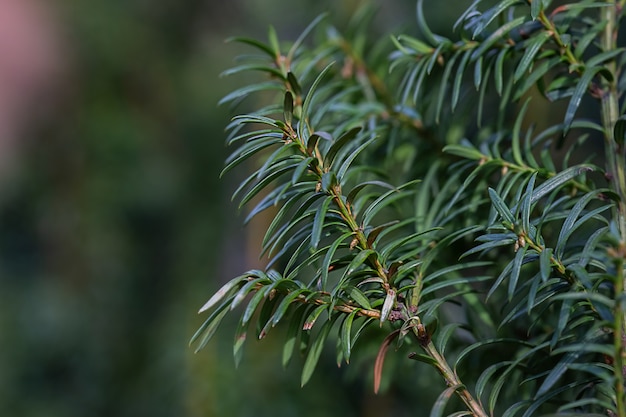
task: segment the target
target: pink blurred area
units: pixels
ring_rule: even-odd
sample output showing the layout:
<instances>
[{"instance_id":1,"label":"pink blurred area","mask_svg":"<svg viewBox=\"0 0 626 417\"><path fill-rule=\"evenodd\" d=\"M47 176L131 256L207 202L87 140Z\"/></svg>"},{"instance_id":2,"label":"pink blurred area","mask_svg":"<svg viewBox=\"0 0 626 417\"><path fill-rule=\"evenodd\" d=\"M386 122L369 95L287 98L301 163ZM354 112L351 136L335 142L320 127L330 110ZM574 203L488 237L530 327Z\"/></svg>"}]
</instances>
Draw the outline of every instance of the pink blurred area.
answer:
<instances>
[{"instance_id":1,"label":"pink blurred area","mask_svg":"<svg viewBox=\"0 0 626 417\"><path fill-rule=\"evenodd\" d=\"M66 62L63 51L60 32L60 26L54 12L53 3L46 0L0 0L0 175L6 168L7 164L12 165L22 139L37 120L54 106L54 99Z\"/></svg>"}]
</instances>

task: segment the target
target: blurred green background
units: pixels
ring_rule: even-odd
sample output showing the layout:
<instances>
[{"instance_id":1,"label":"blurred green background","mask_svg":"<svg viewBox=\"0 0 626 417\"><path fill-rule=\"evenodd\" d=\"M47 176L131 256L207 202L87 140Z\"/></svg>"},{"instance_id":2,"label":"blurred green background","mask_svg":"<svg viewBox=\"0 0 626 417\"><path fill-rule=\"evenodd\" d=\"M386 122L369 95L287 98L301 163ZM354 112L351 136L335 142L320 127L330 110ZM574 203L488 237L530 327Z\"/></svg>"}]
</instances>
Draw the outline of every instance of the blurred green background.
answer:
<instances>
[{"instance_id":1,"label":"blurred green background","mask_svg":"<svg viewBox=\"0 0 626 417\"><path fill-rule=\"evenodd\" d=\"M417 394L432 384L418 365L408 364L405 376L414 395L409 403L392 384L383 395L371 394L372 361L337 370L331 350L306 388L299 389L300 362L283 371L276 350L282 341L278 332L266 341L248 345L241 369L235 370L231 352L234 324L225 323L209 347L195 355L186 343L203 320L195 312L223 281L257 265L254 230L243 229L230 195L239 177L217 178L226 154L223 129L230 117L229 109L217 107L217 100L242 82L218 77L245 48L223 41L233 35L264 37L269 24L275 25L282 39L293 39L319 12L330 11L331 20L340 27L363 1L285 0L66 0L58 2L31 0L5 0L0 3L0 16L11 17L18 34L0 32L16 50L0 51L0 98L13 88L17 92L4 101L20 100L0 123L2 166L0 176L0 416L99 416L322 416L419 415ZM414 34L415 1L379 1L376 27L382 32L398 27ZM458 1L444 12L430 12L436 23L450 21L467 2ZM21 58L27 62L12 69L22 84L3 77L2 66Z\"/></svg>"}]
</instances>

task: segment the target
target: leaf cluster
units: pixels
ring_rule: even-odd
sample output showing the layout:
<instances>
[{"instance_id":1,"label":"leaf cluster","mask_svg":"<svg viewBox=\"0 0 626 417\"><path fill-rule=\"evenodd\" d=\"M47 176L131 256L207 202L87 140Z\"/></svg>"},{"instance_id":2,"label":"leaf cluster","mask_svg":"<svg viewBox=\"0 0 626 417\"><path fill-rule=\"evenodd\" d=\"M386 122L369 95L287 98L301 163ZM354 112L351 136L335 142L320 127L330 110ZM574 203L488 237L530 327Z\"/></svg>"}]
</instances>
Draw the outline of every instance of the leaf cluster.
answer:
<instances>
[{"instance_id":1,"label":"leaf cluster","mask_svg":"<svg viewBox=\"0 0 626 417\"><path fill-rule=\"evenodd\" d=\"M305 355L302 385L311 377L327 339L335 335L338 363L350 361L354 346L369 326L389 329L375 361L374 386L379 387L385 353L393 341L422 350L410 356L436 367L449 386L434 403L433 414L443 414L448 398L457 393L472 415L530 416L536 413L580 413L624 416L624 292L623 279L624 227L623 120L620 116L624 49L615 47L620 4L588 0L552 6L550 0L502 0L486 8L477 0L457 19L454 41L430 31L419 0L416 11L420 38L403 34L373 45L367 38L366 19L358 15L343 35L320 15L292 45L285 45L270 28L267 44L250 38L235 38L257 51L226 74L255 71L265 78L226 95L222 103L236 103L254 96L272 104L232 118L227 143L235 148L223 171L256 165L234 193L241 207L255 201L246 222L269 208L276 210L263 238L262 255L268 257L267 269L248 272L228 282L199 310L212 312L191 340L201 349L210 340L224 316L239 306L244 307L233 344L237 363L252 322L260 339L281 322L289 322L282 360L286 366L297 349ZM563 103L560 121L549 127L534 122L533 102ZM591 119L577 119L583 100L595 100L601 112ZM456 113L462 104L475 103L475 123ZM443 118L463 139L441 133ZM589 154L601 141L605 155ZM483 367L472 376L470 359ZM461 375L473 382L471 389L459 380ZM308 46L306 38L315 33L317 41Z\"/></svg>"}]
</instances>

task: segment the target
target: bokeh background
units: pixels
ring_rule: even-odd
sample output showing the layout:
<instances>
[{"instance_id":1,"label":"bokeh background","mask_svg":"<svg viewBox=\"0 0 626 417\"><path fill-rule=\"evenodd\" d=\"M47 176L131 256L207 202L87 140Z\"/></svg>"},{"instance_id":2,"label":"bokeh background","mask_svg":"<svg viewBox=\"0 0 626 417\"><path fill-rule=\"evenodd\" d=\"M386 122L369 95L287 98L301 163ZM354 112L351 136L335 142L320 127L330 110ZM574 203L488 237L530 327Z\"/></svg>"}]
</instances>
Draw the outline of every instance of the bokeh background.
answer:
<instances>
[{"instance_id":1,"label":"bokeh background","mask_svg":"<svg viewBox=\"0 0 626 417\"><path fill-rule=\"evenodd\" d=\"M245 48L223 41L233 35L264 37L268 26L273 23L282 39L294 39L308 22L323 11L330 11L330 19L340 27L364 1L283 0L0 0L0 416L103 417L318 416L420 415L419 394L433 384L411 363L406 371L412 399L391 384L383 395L371 394L371 361L337 370L331 348L306 388L299 388L300 362L283 371L280 365L280 333L264 342L248 344L242 366L235 370L231 350L234 325L226 321L213 342L197 355L186 344L202 320L195 312L222 282L258 264L255 231L242 228L243 216L230 201L238 176L217 179L226 153L223 130L230 116L229 109L217 107L218 99L243 82L218 77ZM415 0L377 1L379 9L372 32L405 31L415 34ZM430 1L434 29L442 30L469 1L448 2L445 10Z\"/></svg>"}]
</instances>

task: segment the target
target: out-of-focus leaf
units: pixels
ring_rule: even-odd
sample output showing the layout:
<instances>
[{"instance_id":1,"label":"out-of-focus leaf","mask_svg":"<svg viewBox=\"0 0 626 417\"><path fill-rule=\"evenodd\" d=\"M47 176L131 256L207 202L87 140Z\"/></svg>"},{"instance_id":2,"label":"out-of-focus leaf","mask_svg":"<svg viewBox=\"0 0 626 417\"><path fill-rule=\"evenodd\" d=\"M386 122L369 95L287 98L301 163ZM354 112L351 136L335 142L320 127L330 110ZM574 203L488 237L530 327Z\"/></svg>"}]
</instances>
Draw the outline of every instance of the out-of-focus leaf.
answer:
<instances>
[{"instance_id":1,"label":"out-of-focus leaf","mask_svg":"<svg viewBox=\"0 0 626 417\"><path fill-rule=\"evenodd\" d=\"M259 49L267 54L270 58L275 58L275 54L271 47L255 39L246 37L233 37L226 40L228 42L238 42L250 45Z\"/></svg>"},{"instance_id":2,"label":"out-of-focus leaf","mask_svg":"<svg viewBox=\"0 0 626 417\"><path fill-rule=\"evenodd\" d=\"M203 324L192 337L189 343L190 346L197 341L202 336L194 353L196 353L203 349L213 336L215 333L225 315L228 313L228 302L225 302L211 314Z\"/></svg>"},{"instance_id":3,"label":"out-of-focus leaf","mask_svg":"<svg viewBox=\"0 0 626 417\"><path fill-rule=\"evenodd\" d=\"M548 392L561 377L566 371L569 365L577 359L583 352L581 351L575 351L566 355L559 361L557 365L553 367L537 391L535 395L535 399Z\"/></svg>"},{"instance_id":4,"label":"out-of-focus leaf","mask_svg":"<svg viewBox=\"0 0 626 417\"><path fill-rule=\"evenodd\" d=\"M280 70L268 65L250 64L244 64L229 69L221 73L220 76L229 76L243 72L254 71L258 71L265 72L272 76L276 77L280 79L284 79L285 77L283 73Z\"/></svg>"},{"instance_id":5,"label":"out-of-focus leaf","mask_svg":"<svg viewBox=\"0 0 626 417\"><path fill-rule=\"evenodd\" d=\"M304 364L301 379L301 386L304 386L310 379L316 367L325 342L334 323L334 320L327 320L324 324L312 345Z\"/></svg>"},{"instance_id":6,"label":"out-of-focus leaf","mask_svg":"<svg viewBox=\"0 0 626 417\"><path fill-rule=\"evenodd\" d=\"M385 338L381 344L376 357L374 369L374 392L378 393L380 387L380 383L382 378L382 373L385 356L389 346L400 334L400 329L396 329Z\"/></svg>"},{"instance_id":7,"label":"out-of-focus leaf","mask_svg":"<svg viewBox=\"0 0 626 417\"><path fill-rule=\"evenodd\" d=\"M263 91L282 91L283 87L280 82L274 81L267 81L269 82L257 83L253 84L243 87L232 92L222 98L217 104L220 105L240 99L248 96L253 93Z\"/></svg>"},{"instance_id":8,"label":"out-of-focus leaf","mask_svg":"<svg viewBox=\"0 0 626 417\"><path fill-rule=\"evenodd\" d=\"M543 0L535 0L531 2L531 16L533 20L535 20L543 10L545 6Z\"/></svg>"},{"instance_id":9,"label":"out-of-focus leaf","mask_svg":"<svg viewBox=\"0 0 626 417\"><path fill-rule=\"evenodd\" d=\"M302 44L304 40L310 33L327 15L327 12L319 15L310 23L307 26L292 45L289 50L286 57L287 62L291 63L296 53Z\"/></svg>"},{"instance_id":10,"label":"out-of-focus leaf","mask_svg":"<svg viewBox=\"0 0 626 417\"><path fill-rule=\"evenodd\" d=\"M330 63L320 72L314 81L306 95L303 101L302 108L301 117L301 121L298 127L298 135L302 138L309 135L305 135L305 129L307 125L306 121L310 115L310 107L318 88L328 72L329 72L334 63Z\"/></svg>"},{"instance_id":11,"label":"out-of-focus leaf","mask_svg":"<svg viewBox=\"0 0 626 417\"><path fill-rule=\"evenodd\" d=\"M626 115L622 115L616 122L614 129L614 139L619 147L623 147L625 142L626 136Z\"/></svg>"},{"instance_id":12,"label":"out-of-focus leaf","mask_svg":"<svg viewBox=\"0 0 626 417\"><path fill-rule=\"evenodd\" d=\"M486 157L485 155L477 149L470 143L466 142L466 143L459 145L448 145L443 148L443 151L464 158L472 160L480 160Z\"/></svg>"},{"instance_id":13,"label":"out-of-focus leaf","mask_svg":"<svg viewBox=\"0 0 626 417\"><path fill-rule=\"evenodd\" d=\"M457 390L462 388L462 386L452 386L445 389L438 397L433 406L431 410L430 417L442 417L445 407L452 396Z\"/></svg>"},{"instance_id":14,"label":"out-of-focus leaf","mask_svg":"<svg viewBox=\"0 0 626 417\"><path fill-rule=\"evenodd\" d=\"M286 92L285 92L283 108L283 115L285 122L287 125L291 125L292 121L293 113L293 95L288 91Z\"/></svg>"},{"instance_id":15,"label":"out-of-focus leaf","mask_svg":"<svg viewBox=\"0 0 626 417\"><path fill-rule=\"evenodd\" d=\"M282 354L282 366L285 367L289 364L295 348L298 337L302 331L303 322L302 321L307 310L307 307L301 307L293 314L289 321L289 326L286 335L286 339L283 345Z\"/></svg>"},{"instance_id":16,"label":"out-of-focus leaf","mask_svg":"<svg viewBox=\"0 0 626 417\"><path fill-rule=\"evenodd\" d=\"M200 309L197 313L201 313L210 309L227 296L235 287L239 286L242 282L248 278L248 274L244 274L233 279L229 281L225 284L217 291L213 295Z\"/></svg>"},{"instance_id":17,"label":"out-of-focus leaf","mask_svg":"<svg viewBox=\"0 0 626 417\"><path fill-rule=\"evenodd\" d=\"M423 0L418 0L417 5L417 17L418 27L420 31L428 43L429 42L433 46L442 44L445 41L442 37L434 35L428 26L427 22L424 16L423 9Z\"/></svg>"},{"instance_id":18,"label":"out-of-focus leaf","mask_svg":"<svg viewBox=\"0 0 626 417\"><path fill-rule=\"evenodd\" d=\"M242 325L241 319L236 330L233 345L233 356L236 368L241 362L243 354L243 347L245 343L247 336L248 326L243 324Z\"/></svg>"}]
</instances>

